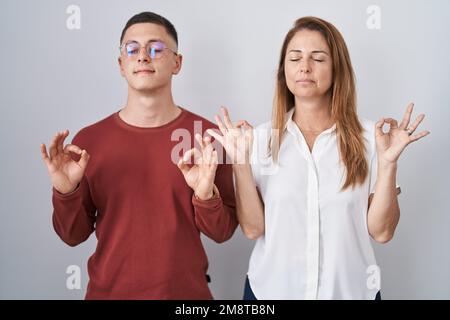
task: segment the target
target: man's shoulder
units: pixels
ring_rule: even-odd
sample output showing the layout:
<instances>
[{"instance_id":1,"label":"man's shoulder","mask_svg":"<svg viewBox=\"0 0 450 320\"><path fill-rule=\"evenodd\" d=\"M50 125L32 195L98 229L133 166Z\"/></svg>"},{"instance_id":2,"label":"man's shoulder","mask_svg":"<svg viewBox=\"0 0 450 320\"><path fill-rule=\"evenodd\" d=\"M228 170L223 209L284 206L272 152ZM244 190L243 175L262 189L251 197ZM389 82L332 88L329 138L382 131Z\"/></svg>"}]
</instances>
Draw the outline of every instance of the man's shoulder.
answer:
<instances>
[{"instance_id":1,"label":"man's shoulder","mask_svg":"<svg viewBox=\"0 0 450 320\"><path fill-rule=\"evenodd\" d=\"M80 141L84 142L98 138L105 135L112 127L114 114L112 114L96 122L86 126L79 130L72 140L75 142Z\"/></svg>"}]
</instances>

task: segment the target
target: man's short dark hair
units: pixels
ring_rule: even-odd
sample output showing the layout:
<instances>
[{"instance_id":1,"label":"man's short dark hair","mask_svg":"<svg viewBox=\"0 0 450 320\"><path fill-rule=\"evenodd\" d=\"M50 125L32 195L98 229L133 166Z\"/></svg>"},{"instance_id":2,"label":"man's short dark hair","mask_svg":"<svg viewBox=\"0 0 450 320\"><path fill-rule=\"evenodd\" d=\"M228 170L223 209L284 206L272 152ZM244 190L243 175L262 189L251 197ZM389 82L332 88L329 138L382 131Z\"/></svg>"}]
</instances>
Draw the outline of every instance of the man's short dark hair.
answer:
<instances>
[{"instance_id":1,"label":"man's short dark hair","mask_svg":"<svg viewBox=\"0 0 450 320\"><path fill-rule=\"evenodd\" d=\"M173 38L178 46L178 39L177 32L174 26L170 21L158 14L151 12L142 12L135 15L129 19L124 28L121 35L120 40L121 44L127 29L131 26L135 24L142 23L151 23L163 26L166 30L169 35Z\"/></svg>"}]
</instances>

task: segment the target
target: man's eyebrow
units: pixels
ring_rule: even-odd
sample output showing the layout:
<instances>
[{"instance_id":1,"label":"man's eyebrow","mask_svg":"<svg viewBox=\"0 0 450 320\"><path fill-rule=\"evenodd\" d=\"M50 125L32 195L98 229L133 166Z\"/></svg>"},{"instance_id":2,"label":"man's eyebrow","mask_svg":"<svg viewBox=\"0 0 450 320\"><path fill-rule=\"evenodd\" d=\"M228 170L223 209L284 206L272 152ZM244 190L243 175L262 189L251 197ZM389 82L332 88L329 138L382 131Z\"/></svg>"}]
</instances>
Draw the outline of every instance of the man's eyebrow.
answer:
<instances>
[{"instance_id":1,"label":"man's eyebrow","mask_svg":"<svg viewBox=\"0 0 450 320\"><path fill-rule=\"evenodd\" d=\"M161 42L166 43L161 39L151 39L147 41L146 44L153 42Z\"/></svg>"},{"instance_id":2,"label":"man's eyebrow","mask_svg":"<svg viewBox=\"0 0 450 320\"><path fill-rule=\"evenodd\" d=\"M315 50L311 52L312 54L319 53L323 53L327 55L329 55L326 51L320 50ZM293 49L288 52L295 52L302 53L303 51L299 49Z\"/></svg>"},{"instance_id":3,"label":"man's eyebrow","mask_svg":"<svg viewBox=\"0 0 450 320\"><path fill-rule=\"evenodd\" d=\"M162 39L156 38L158 39L152 39L148 40L145 44L148 44L154 42L161 42L165 43L164 42ZM132 39L129 40L124 43L137 42L135 43L140 43L139 41Z\"/></svg>"}]
</instances>

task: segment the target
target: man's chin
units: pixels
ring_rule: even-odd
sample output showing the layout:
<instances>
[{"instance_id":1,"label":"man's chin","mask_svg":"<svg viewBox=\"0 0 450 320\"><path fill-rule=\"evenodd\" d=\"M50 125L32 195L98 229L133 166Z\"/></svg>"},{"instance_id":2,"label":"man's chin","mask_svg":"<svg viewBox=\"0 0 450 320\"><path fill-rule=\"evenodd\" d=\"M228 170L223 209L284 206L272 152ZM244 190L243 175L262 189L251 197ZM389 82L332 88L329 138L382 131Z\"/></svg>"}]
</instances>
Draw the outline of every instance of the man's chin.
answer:
<instances>
[{"instance_id":1,"label":"man's chin","mask_svg":"<svg viewBox=\"0 0 450 320\"><path fill-rule=\"evenodd\" d=\"M147 93L152 92L156 92L160 90L165 86L160 84L156 84L152 83L154 84L134 84L129 86L135 91L138 92Z\"/></svg>"}]
</instances>

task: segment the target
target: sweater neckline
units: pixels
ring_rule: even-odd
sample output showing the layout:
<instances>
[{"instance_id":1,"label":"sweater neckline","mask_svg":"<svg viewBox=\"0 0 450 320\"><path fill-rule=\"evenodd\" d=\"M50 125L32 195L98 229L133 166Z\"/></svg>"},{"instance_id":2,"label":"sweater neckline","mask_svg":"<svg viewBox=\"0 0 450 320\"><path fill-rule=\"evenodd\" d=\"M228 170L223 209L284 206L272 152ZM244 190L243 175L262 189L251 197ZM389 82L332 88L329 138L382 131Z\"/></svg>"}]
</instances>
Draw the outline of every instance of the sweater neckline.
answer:
<instances>
[{"instance_id":1,"label":"sweater neckline","mask_svg":"<svg viewBox=\"0 0 450 320\"><path fill-rule=\"evenodd\" d=\"M175 118L167 123L164 124L160 126L154 127L141 127L132 125L126 122L120 117L119 113L121 109L116 112L113 114L113 118L116 124L120 126L120 127L129 131L144 133L147 132L156 132L166 130L179 124L186 116L188 112L183 108L179 106L177 106L181 109L181 113Z\"/></svg>"}]
</instances>

